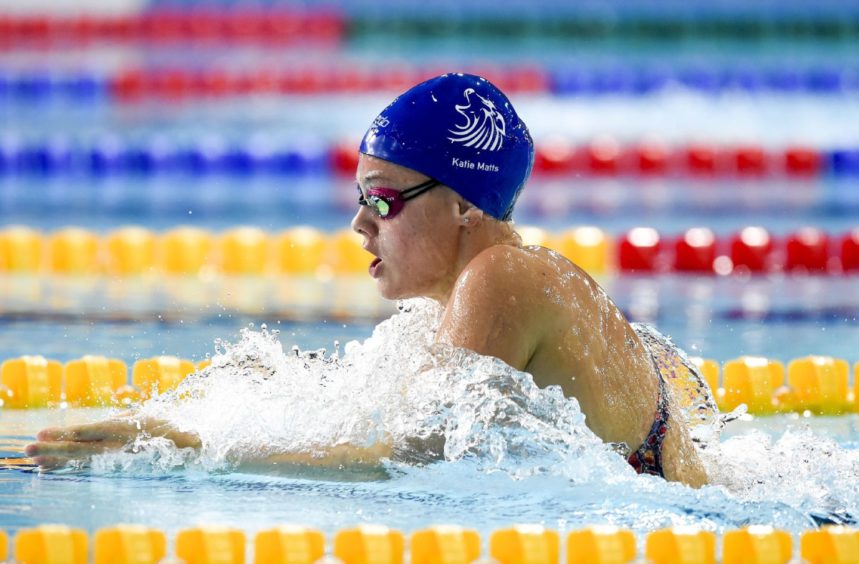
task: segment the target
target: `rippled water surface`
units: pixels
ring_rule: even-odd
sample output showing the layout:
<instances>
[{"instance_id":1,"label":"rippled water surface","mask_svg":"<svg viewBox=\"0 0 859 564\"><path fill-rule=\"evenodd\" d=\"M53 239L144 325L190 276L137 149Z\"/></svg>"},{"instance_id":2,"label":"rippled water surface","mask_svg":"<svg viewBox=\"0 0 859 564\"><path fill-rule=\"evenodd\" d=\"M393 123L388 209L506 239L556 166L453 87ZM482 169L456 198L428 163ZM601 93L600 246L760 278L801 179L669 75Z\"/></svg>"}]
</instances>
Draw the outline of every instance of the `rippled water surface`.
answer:
<instances>
[{"instance_id":1,"label":"rippled water surface","mask_svg":"<svg viewBox=\"0 0 859 564\"><path fill-rule=\"evenodd\" d=\"M859 512L859 421L856 416L817 419L786 416L729 423L719 444L709 446L704 456L716 484L697 491L650 477L639 477L588 430L576 401L564 398L557 389L536 389L529 375L515 371L493 359L431 345L437 310L417 301L376 329L372 338L323 353L292 350L283 335L247 330L235 344L219 343L210 368L142 407L145 414L170 419L176 426L199 433L205 446L199 454L178 451L158 440L138 440L132 452L99 456L85 472L41 474L13 466L0 473L0 526L8 530L45 522L70 523L90 529L119 522L144 523L172 531L197 523L231 524L250 532L282 522L299 522L330 531L358 523L382 523L410 531L439 521L464 524L486 532L512 523L537 522L563 530L596 523L614 523L642 533L666 525L693 524L718 531L761 522L797 532L825 521L852 520ZM325 445L343 443L369 445L386 440L395 445L393 459L373 468L322 470L247 466L252 460L277 451L317 451ZM2 411L0 425L6 456L20 456L20 449L42 426L98 419L109 415L105 410L70 410L56 411ZM418 457L412 439L444 435L438 463Z\"/></svg>"}]
</instances>

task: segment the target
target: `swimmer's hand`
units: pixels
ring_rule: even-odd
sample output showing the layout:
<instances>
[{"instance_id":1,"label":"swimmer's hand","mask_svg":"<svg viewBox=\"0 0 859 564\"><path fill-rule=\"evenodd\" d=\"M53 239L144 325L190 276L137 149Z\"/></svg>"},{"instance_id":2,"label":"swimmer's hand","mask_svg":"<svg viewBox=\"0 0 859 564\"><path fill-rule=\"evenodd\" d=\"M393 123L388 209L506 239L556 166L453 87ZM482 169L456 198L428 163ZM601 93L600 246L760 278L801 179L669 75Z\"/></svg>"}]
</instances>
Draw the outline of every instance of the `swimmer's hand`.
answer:
<instances>
[{"instance_id":1,"label":"swimmer's hand","mask_svg":"<svg viewBox=\"0 0 859 564\"><path fill-rule=\"evenodd\" d=\"M144 434L150 437L164 437L174 442L178 448L199 448L201 445L199 437L192 433L180 432L164 421L149 419L112 419L106 421L60 428L48 428L37 433L36 442L25 446L25 452L41 470L51 470L61 468L73 462L86 461L93 456L105 452L121 450L134 441L139 435Z\"/></svg>"}]
</instances>

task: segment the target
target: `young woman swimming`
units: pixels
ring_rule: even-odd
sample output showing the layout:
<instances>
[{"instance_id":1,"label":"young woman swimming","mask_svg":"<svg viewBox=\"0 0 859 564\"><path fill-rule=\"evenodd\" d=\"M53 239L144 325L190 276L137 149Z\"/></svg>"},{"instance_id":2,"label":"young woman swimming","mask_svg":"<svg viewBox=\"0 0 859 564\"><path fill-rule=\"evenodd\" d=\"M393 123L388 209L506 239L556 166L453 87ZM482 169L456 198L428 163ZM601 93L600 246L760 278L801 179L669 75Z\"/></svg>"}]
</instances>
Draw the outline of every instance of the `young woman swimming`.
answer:
<instances>
[{"instance_id":1,"label":"young woman swimming","mask_svg":"<svg viewBox=\"0 0 859 564\"><path fill-rule=\"evenodd\" d=\"M358 210L351 227L363 237L365 249L375 257L368 268L382 296L389 299L428 297L445 308L436 341L499 358L514 368L531 373L537 386L556 385L579 402L591 430L603 440L620 446L631 465L638 471L697 486L707 483L707 476L691 440L686 419L673 399L656 359L602 289L576 265L544 247L523 246L510 221L514 205L529 176L535 154L530 134L504 94L482 77L448 73L415 86L397 98L378 115L362 140L357 174ZM191 433L182 433L162 422L118 419L76 427L44 430L26 451L43 469L63 465L70 460L125 446L142 431L173 440L179 447L199 447L199 439ZM368 463L390 454L390 448L379 443L372 447L338 446L325 455L283 454L277 460L314 465Z\"/></svg>"}]
</instances>

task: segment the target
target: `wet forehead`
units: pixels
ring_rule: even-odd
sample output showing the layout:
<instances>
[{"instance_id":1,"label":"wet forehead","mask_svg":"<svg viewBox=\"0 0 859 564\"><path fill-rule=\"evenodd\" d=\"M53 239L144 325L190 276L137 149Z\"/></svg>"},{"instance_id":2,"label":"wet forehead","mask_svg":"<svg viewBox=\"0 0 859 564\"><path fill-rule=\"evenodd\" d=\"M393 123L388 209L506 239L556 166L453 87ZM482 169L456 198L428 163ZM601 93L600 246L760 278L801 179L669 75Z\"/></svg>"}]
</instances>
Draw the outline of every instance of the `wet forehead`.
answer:
<instances>
[{"instance_id":1,"label":"wet forehead","mask_svg":"<svg viewBox=\"0 0 859 564\"><path fill-rule=\"evenodd\" d=\"M428 177L416 171L373 157L361 155L356 173L356 180L365 189L377 187L398 188L403 188L426 181Z\"/></svg>"}]
</instances>

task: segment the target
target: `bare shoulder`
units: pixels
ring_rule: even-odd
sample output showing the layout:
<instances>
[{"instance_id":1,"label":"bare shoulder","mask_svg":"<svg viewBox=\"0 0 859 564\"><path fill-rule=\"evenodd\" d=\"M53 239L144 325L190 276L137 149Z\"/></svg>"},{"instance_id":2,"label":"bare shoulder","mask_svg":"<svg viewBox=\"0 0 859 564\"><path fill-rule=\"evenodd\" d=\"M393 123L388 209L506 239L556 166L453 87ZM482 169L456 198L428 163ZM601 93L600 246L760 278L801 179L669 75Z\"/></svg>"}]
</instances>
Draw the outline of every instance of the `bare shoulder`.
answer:
<instances>
[{"instance_id":1,"label":"bare shoulder","mask_svg":"<svg viewBox=\"0 0 859 564\"><path fill-rule=\"evenodd\" d=\"M549 249L537 246L517 247L506 245L497 245L486 249L474 258L462 272L454 289L454 293L480 292L487 299L491 296L499 297L512 294L519 297L516 302L531 308L542 303L551 308L573 294L586 295L595 291L596 285L587 274L563 256Z\"/></svg>"},{"instance_id":2,"label":"bare shoulder","mask_svg":"<svg viewBox=\"0 0 859 564\"><path fill-rule=\"evenodd\" d=\"M457 288L467 289L476 286L501 290L508 289L528 293L538 293L542 291L545 283L558 274L558 270L552 263L550 250L538 247L516 247L508 245L496 245L486 249L476 256L465 268L457 281Z\"/></svg>"},{"instance_id":3,"label":"bare shoulder","mask_svg":"<svg viewBox=\"0 0 859 564\"><path fill-rule=\"evenodd\" d=\"M459 276L454 286L448 310L480 312L484 318L490 311L493 317L515 314L514 309L523 293L528 291L530 284L523 277L528 271L527 265L530 260L519 248L506 245L496 245L486 249L472 259Z\"/></svg>"},{"instance_id":4,"label":"bare shoulder","mask_svg":"<svg viewBox=\"0 0 859 564\"><path fill-rule=\"evenodd\" d=\"M458 278L444 315L437 340L470 349L482 354L496 357L519 369L524 369L532 357L542 338L542 328L552 313L546 297L546 281L555 276L550 266L533 249L498 245L485 249L471 261Z\"/></svg>"}]
</instances>

